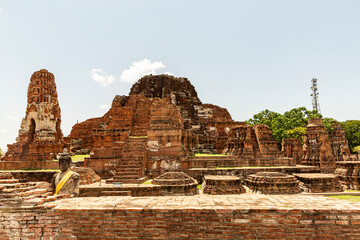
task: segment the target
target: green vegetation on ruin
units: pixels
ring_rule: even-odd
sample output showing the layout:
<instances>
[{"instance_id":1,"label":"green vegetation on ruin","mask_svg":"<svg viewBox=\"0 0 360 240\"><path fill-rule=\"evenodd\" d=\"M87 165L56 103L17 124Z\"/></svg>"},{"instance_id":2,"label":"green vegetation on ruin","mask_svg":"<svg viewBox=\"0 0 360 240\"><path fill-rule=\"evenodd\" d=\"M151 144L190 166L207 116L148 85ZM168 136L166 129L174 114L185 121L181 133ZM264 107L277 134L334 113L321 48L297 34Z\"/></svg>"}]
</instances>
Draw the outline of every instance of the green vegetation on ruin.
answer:
<instances>
[{"instance_id":1,"label":"green vegetation on ruin","mask_svg":"<svg viewBox=\"0 0 360 240\"><path fill-rule=\"evenodd\" d=\"M202 185L200 183L197 187L198 190L202 190Z\"/></svg>"},{"instance_id":2,"label":"green vegetation on ruin","mask_svg":"<svg viewBox=\"0 0 360 240\"><path fill-rule=\"evenodd\" d=\"M331 195L329 196L328 197L344 200L355 201L360 201L360 196L348 195Z\"/></svg>"},{"instance_id":3,"label":"green vegetation on ruin","mask_svg":"<svg viewBox=\"0 0 360 240\"><path fill-rule=\"evenodd\" d=\"M129 136L129 138L148 138L148 136Z\"/></svg>"},{"instance_id":4,"label":"green vegetation on ruin","mask_svg":"<svg viewBox=\"0 0 360 240\"><path fill-rule=\"evenodd\" d=\"M283 139L288 138L297 138L302 140L306 132L306 128L308 123L308 119L315 118L315 117L322 118L326 131L329 132L333 130L333 126L338 123L343 127L346 134L351 152L354 153L360 150L360 120L348 120L343 122L339 122L332 118L324 118L321 114L316 111L312 110L313 111L308 110L304 107L298 107L300 108L295 108L288 111L283 114L271 111L267 109L253 115L254 116L245 122L250 125L261 124L268 125L272 133L273 138L281 145Z\"/></svg>"},{"instance_id":5,"label":"green vegetation on ruin","mask_svg":"<svg viewBox=\"0 0 360 240\"><path fill-rule=\"evenodd\" d=\"M141 183L142 184L152 184L152 180L148 180L148 181Z\"/></svg>"},{"instance_id":6,"label":"green vegetation on ruin","mask_svg":"<svg viewBox=\"0 0 360 240\"><path fill-rule=\"evenodd\" d=\"M71 156L72 160L72 162L80 162L85 160L83 159L90 157L90 155L73 155L75 156Z\"/></svg>"}]
</instances>

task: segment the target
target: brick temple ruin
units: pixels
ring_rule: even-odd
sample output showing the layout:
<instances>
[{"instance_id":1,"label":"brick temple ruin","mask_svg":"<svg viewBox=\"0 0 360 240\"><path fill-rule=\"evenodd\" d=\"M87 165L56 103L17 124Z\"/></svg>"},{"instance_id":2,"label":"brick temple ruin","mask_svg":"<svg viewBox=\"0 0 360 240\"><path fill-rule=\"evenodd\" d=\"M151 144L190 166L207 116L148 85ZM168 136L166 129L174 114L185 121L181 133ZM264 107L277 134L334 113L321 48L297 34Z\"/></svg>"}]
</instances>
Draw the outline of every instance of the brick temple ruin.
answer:
<instances>
[{"instance_id":1,"label":"brick temple ruin","mask_svg":"<svg viewBox=\"0 0 360 240\"><path fill-rule=\"evenodd\" d=\"M115 96L111 108L103 117L90 119L75 125L67 139L73 152L90 152L90 158L85 160L85 166L92 168L103 177L114 177L113 181L118 181L131 183L144 181L147 176L153 178L167 171L184 171L202 164L217 166L221 166L221 164L208 158L196 158L192 157L195 153L212 154L225 153L229 159L223 159L222 164L241 167L246 162L246 166L257 165L283 165L284 161L268 127L264 125L246 126L244 122L235 122L226 109L210 104L203 104L198 97L194 87L186 78L178 78L166 75L149 76L142 78L133 85L128 96ZM289 163L288 158L284 162Z\"/></svg>"},{"instance_id":2,"label":"brick temple ruin","mask_svg":"<svg viewBox=\"0 0 360 240\"><path fill-rule=\"evenodd\" d=\"M47 188L55 171L13 171L0 174L0 239L95 239L119 239L123 238L148 239L242 238L305 239L321 238L332 239L360 236L358 216L360 212L360 203L349 203L310 194L319 193L327 194L360 189L360 162L357 155L351 155L345 133L340 124L334 124L331 131L326 131L321 119L309 119L306 135L303 140L292 138L283 140L281 151L268 126L262 125L249 126L244 122L234 121L226 109L212 104L205 104L200 100L194 87L188 79L166 75L146 76L133 85L128 96L115 96L110 109L103 117L89 119L74 125L69 136L63 138L60 127L61 119L54 75L46 70L34 72L30 80L26 113L21 125L16 143L8 146L9 150L0 162L0 169L6 170L33 168L57 169L58 161L52 161L65 147L75 154L89 154L89 158L70 169L80 175L79 198L60 200L68 196L53 196Z\"/></svg>"},{"instance_id":3,"label":"brick temple ruin","mask_svg":"<svg viewBox=\"0 0 360 240\"><path fill-rule=\"evenodd\" d=\"M33 73L30 79L27 94L27 104L25 116L22 120L18 136L16 139L16 143L8 145L8 150L2 160L11 162L18 161L30 163L21 166L28 166L26 168L35 168L39 166L47 167L46 163L38 164L40 160L51 160L55 158L58 153L62 151L65 145L62 132L60 127L61 123L61 110L59 104L54 75L43 68L42 70Z\"/></svg>"}]
</instances>

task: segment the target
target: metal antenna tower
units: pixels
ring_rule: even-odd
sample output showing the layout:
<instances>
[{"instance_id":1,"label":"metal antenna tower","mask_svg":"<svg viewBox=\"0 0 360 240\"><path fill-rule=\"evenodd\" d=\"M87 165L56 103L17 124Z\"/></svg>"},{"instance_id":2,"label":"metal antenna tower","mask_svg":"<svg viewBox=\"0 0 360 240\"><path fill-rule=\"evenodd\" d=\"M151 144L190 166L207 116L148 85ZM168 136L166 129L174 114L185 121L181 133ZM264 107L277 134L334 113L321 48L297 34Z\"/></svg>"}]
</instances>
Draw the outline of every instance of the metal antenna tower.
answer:
<instances>
[{"instance_id":1,"label":"metal antenna tower","mask_svg":"<svg viewBox=\"0 0 360 240\"><path fill-rule=\"evenodd\" d=\"M320 105L318 97L319 93L318 92L317 80L318 79L314 78L312 80L312 86L311 88L312 92L311 97L312 95L312 100L313 110L316 110L319 114L320 112Z\"/></svg>"}]
</instances>

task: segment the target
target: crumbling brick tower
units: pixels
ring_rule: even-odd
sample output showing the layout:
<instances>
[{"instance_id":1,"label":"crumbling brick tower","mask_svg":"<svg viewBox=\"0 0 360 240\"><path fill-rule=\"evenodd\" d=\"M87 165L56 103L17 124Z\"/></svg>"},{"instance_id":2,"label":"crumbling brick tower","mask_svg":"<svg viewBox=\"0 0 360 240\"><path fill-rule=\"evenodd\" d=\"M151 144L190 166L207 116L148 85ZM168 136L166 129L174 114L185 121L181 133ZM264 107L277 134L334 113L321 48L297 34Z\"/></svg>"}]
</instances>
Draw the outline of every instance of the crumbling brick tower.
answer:
<instances>
[{"instance_id":1,"label":"crumbling brick tower","mask_svg":"<svg viewBox=\"0 0 360 240\"><path fill-rule=\"evenodd\" d=\"M322 170L326 172L326 169L330 169L335 168L335 159L332 153L331 143L327 132L326 132L321 118L313 118L308 120L307 132L304 137L303 142L303 150L304 154L302 160L302 164L307 165L314 166L318 166L322 168Z\"/></svg>"},{"instance_id":2,"label":"crumbling brick tower","mask_svg":"<svg viewBox=\"0 0 360 240\"><path fill-rule=\"evenodd\" d=\"M42 70L33 73L31 77L27 95L28 99L25 118L22 119L19 134L14 144L8 145L8 150L3 160L10 161L20 161L50 160L55 158L58 152L62 152L64 145L63 136L60 128L61 120L60 109L57 97L57 93L54 75L43 68Z\"/></svg>"}]
</instances>

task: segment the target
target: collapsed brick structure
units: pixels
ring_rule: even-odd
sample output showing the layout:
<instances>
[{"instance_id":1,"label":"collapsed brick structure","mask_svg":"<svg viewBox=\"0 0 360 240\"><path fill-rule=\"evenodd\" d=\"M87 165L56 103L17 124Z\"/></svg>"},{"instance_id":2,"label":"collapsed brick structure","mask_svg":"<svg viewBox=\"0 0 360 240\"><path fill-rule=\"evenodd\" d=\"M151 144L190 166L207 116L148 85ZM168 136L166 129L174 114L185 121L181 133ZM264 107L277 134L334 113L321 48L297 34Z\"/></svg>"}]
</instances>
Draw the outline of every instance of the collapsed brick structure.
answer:
<instances>
[{"instance_id":1,"label":"collapsed brick structure","mask_svg":"<svg viewBox=\"0 0 360 240\"><path fill-rule=\"evenodd\" d=\"M303 154L302 143L301 145L301 140L296 138L287 138L282 140L282 149L281 151L282 155L286 157L295 159L296 163L299 164L300 164L302 159Z\"/></svg>"},{"instance_id":2,"label":"collapsed brick structure","mask_svg":"<svg viewBox=\"0 0 360 240\"><path fill-rule=\"evenodd\" d=\"M26 161L51 160L55 158L58 153L63 151L64 143L62 132L60 128L61 120L60 108L57 97L57 93L54 75L46 70L43 69L32 74L27 94L27 105L25 118L22 119L19 134L14 144L8 145L8 150L2 160L9 161Z\"/></svg>"},{"instance_id":3,"label":"collapsed brick structure","mask_svg":"<svg viewBox=\"0 0 360 240\"><path fill-rule=\"evenodd\" d=\"M203 188L203 193L206 194L218 195L219 194L238 194L245 193L246 191L244 187L242 186L242 182L240 178L235 176L207 175L205 176L204 177L204 181L202 186Z\"/></svg>"},{"instance_id":4,"label":"collapsed brick structure","mask_svg":"<svg viewBox=\"0 0 360 240\"><path fill-rule=\"evenodd\" d=\"M276 158L280 156L280 152L277 145L277 142L272 138L272 134L268 126L264 125L259 125L251 126L243 124L231 128L228 135L228 140L226 144L226 147L223 153L228 154L232 156L237 156L245 159L268 158Z\"/></svg>"},{"instance_id":5,"label":"collapsed brick structure","mask_svg":"<svg viewBox=\"0 0 360 240\"><path fill-rule=\"evenodd\" d=\"M20 205L25 206L24 201L31 203L33 199L39 198L43 198L52 195L48 191L49 183L45 182L29 182L23 183L19 181L20 180L15 178L11 173L2 172L0 175L0 208L3 206L13 206Z\"/></svg>"},{"instance_id":6,"label":"collapsed brick structure","mask_svg":"<svg viewBox=\"0 0 360 240\"><path fill-rule=\"evenodd\" d=\"M337 168L334 173L336 174L339 180L342 185L347 190L354 190L359 191L360 189L360 161L342 161L335 163L337 164Z\"/></svg>"},{"instance_id":7,"label":"collapsed brick structure","mask_svg":"<svg viewBox=\"0 0 360 240\"><path fill-rule=\"evenodd\" d=\"M335 162L343 159L343 157L349 155L350 152L344 130L342 128L339 124L334 125L333 130L327 133L323 124L322 123L322 119L318 118L313 118L308 120L307 132L304 137L303 143L303 151L302 164L307 165L313 166L317 166L321 167L324 172L333 172L335 169Z\"/></svg>"},{"instance_id":8,"label":"collapsed brick structure","mask_svg":"<svg viewBox=\"0 0 360 240\"><path fill-rule=\"evenodd\" d=\"M300 192L299 186L299 182L294 176L281 173L277 172L258 172L258 173L250 175L246 178L246 184L253 192L257 192L265 194L292 194Z\"/></svg>"},{"instance_id":9,"label":"collapsed brick structure","mask_svg":"<svg viewBox=\"0 0 360 240\"><path fill-rule=\"evenodd\" d=\"M162 195L193 195L198 193L198 188L197 190L198 183L196 180L182 172L167 172L159 176L152 181L152 184L159 185L161 186Z\"/></svg>"},{"instance_id":10,"label":"collapsed brick structure","mask_svg":"<svg viewBox=\"0 0 360 240\"><path fill-rule=\"evenodd\" d=\"M342 191L342 187L337 176L333 174L312 173L308 174L306 173L303 173L299 174L294 174L295 177L300 181L299 186L301 190L301 191L306 192L312 193L333 192L340 192Z\"/></svg>"},{"instance_id":11,"label":"collapsed brick structure","mask_svg":"<svg viewBox=\"0 0 360 240\"><path fill-rule=\"evenodd\" d=\"M350 155L350 151L348 141L346 137L346 134L343 128L339 123L335 122L332 126L332 130L329 133L330 143L333 156L335 156L337 161L340 161L344 159L344 157L346 158Z\"/></svg>"},{"instance_id":12,"label":"collapsed brick structure","mask_svg":"<svg viewBox=\"0 0 360 240\"><path fill-rule=\"evenodd\" d=\"M76 124L67 139L73 151L90 150L90 158L85 160L85 166L92 167L100 176L107 177L114 176L113 182L133 183L145 180L145 176L156 177L166 171L174 171L188 169L193 165L189 157L195 153L219 153L224 152L237 159L229 161L242 165L241 161L254 160L245 165L252 165L258 163L260 158L267 167L267 162L273 162L281 155L277 144L272 138L272 134L268 127L264 125L247 126L242 122L235 122L226 109L210 104L203 104L198 97L195 89L186 78L178 78L167 75L150 75L142 78L132 86L129 96L115 96L111 108L103 117L90 119L84 122Z\"/></svg>"},{"instance_id":13,"label":"collapsed brick structure","mask_svg":"<svg viewBox=\"0 0 360 240\"><path fill-rule=\"evenodd\" d=\"M142 179L145 175L145 169L156 169L161 168L169 170L180 168L180 162L186 154L181 142L183 131L183 121L178 108L167 99L158 99L160 98L149 99L141 95L132 95L130 96L116 96L113 101L111 109L99 121L98 125L92 129L93 148L89 159L85 159L85 165L94 169L100 174L104 176L105 172L113 171L115 182L136 182L137 179Z\"/></svg>"}]
</instances>

